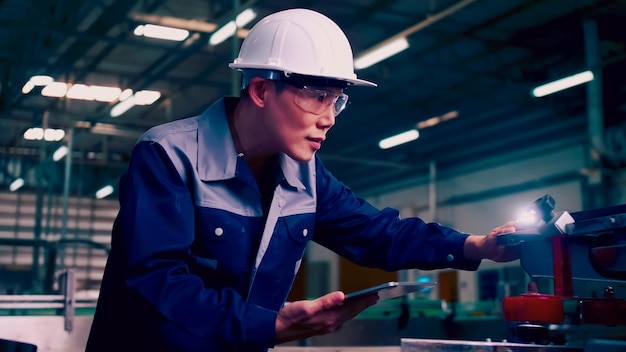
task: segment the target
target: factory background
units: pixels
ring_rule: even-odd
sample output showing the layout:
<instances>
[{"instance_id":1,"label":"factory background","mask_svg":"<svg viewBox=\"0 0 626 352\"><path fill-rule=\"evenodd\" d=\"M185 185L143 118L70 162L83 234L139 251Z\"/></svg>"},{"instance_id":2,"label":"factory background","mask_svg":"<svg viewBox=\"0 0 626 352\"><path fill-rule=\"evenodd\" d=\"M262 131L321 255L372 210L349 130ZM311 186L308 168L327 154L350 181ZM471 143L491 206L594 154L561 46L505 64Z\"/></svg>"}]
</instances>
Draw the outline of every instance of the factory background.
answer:
<instances>
[{"instance_id":1,"label":"factory background","mask_svg":"<svg viewBox=\"0 0 626 352\"><path fill-rule=\"evenodd\" d=\"M626 37L622 26L626 13L626 1L562 0L454 0L282 1L120 0L88 1L0 0L0 296L55 295L65 288L63 281L70 269L76 295L90 301L97 293L110 243L111 226L118 210L116 182L124 171L133 145L144 130L160 123L199 114L221 95L238 95L239 76L227 67L245 34L258 19L271 12L292 7L308 7L328 15L340 25L351 41L356 61L389 43L402 43L396 54L356 70L359 77L379 83L377 88L348 88L351 103L338 119L318 155L336 177L378 208L398 208L402 217L417 216L475 234L483 234L506 221L518 218L528 203L548 193L556 200L555 210L574 212L626 204ZM529 279L518 261L504 264L484 262L477 272L411 270L394 273L358 268L315 244L309 245L291 299L315 297L335 289L352 291L385 281L436 281L439 285L412 297L443 311L440 303L457 304L469 315L497 316L497 302L505 295L523 294ZM50 345L79 344L85 328L76 319L73 330L45 321L58 336L48 340ZM534 92L535 87L574 75L584 76L579 84L544 96ZM148 37L147 24L171 26L184 31L176 41ZM360 341L348 332L342 336L319 338L308 343L327 345ZM0 339L30 336L0 318ZM386 149L380 146L381 139L408 132L414 139ZM586 295L597 294L603 285L583 282L575 288ZM409 335L429 335L423 326L409 326ZM379 346L393 338L371 338L360 342ZM626 284L616 283L616 293L625 298ZM222 28L232 28L219 42L215 35ZM488 337L483 330L459 338ZM389 309L395 317L393 306L381 306L372 316ZM550 283L541 281L541 289L550 291ZM15 309L0 310L8 315L16 315Z\"/></svg>"}]
</instances>

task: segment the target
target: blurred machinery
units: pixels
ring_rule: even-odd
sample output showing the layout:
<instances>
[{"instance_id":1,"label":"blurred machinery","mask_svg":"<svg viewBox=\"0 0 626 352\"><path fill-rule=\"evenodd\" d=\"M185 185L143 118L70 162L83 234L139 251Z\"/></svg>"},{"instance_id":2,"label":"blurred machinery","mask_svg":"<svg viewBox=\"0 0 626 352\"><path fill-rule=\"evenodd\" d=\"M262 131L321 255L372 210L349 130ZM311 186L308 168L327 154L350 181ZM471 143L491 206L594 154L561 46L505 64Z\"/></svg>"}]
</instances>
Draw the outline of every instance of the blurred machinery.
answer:
<instances>
[{"instance_id":1,"label":"blurred machinery","mask_svg":"<svg viewBox=\"0 0 626 352\"><path fill-rule=\"evenodd\" d=\"M618 292L618 287L626 291L626 205L572 213L554 211L555 201L550 195L546 195L529 204L527 211L535 216L536 220L526 229L514 233L498 235L498 243L517 247L520 252L521 265L533 280L551 279L553 285L551 293L540 293L535 281L529 283L527 293L517 296L505 297L502 302L504 322L507 326L507 339L501 342L483 341L463 341L412 339L402 339L402 352L421 351L547 351L626 352L626 301L622 298L626 292ZM600 292L593 291L589 294L576 294L575 287L599 286Z\"/></svg>"},{"instance_id":2,"label":"blurred machinery","mask_svg":"<svg viewBox=\"0 0 626 352\"><path fill-rule=\"evenodd\" d=\"M538 216L534 229L499 236L499 243L519 246L522 267L533 278L552 278L553 294L540 293L534 283L529 284L528 293L515 297L506 297L503 301L504 320L510 323L509 341L523 343L562 345L586 349L590 339L594 341L598 338L606 339L602 349L608 351L613 346L621 351L626 350L626 301L617 294L615 284L625 289L626 275L626 205L572 213L554 211L555 203L551 196L546 195L531 203L528 210ZM574 293L574 284L577 280L599 284L602 292L594 292L589 296Z\"/></svg>"}]
</instances>

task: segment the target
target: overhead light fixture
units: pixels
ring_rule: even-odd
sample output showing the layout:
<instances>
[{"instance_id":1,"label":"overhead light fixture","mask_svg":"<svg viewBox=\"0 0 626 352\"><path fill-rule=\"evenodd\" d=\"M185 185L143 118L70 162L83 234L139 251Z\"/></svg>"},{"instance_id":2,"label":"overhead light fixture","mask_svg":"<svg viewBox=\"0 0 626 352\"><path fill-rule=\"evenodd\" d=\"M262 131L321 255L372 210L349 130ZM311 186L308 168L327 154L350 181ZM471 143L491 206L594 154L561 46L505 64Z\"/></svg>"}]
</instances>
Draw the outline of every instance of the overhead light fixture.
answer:
<instances>
[{"instance_id":1,"label":"overhead light fixture","mask_svg":"<svg viewBox=\"0 0 626 352\"><path fill-rule=\"evenodd\" d=\"M107 185L96 191L95 196L98 199L102 199L112 194L114 190L113 186L109 185Z\"/></svg>"},{"instance_id":2,"label":"overhead light fixture","mask_svg":"<svg viewBox=\"0 0 626 352\"><path fill-rule=\"evenodd\" d=\"M135 104L138 105L150 105L157 101L161 96L161 93L157 91L147 90L143 90L139 91L134 94L135 100Z\"/></svg>"},{"instance_id":3,"label":"overhead light fixture","mask_svg":"<svg viewBox=\"0 0 626 352\"><path fill-rule=\"evenodd\" d=\"M423 121L418 122L416 126L418 130L422 130L422 129L434 126L442 122L458 117L459 114L458 111L454 110L439 116L435 116Z\"/></svg>"},{"instance_id":4,"label":"overhead light fixture","mask_svg":"<svg viewBox=\"0 0 626 352\"><path fill-rule=\"evenodd\" d=\"M24 94L28 94L34 87L39 86L45 86L53 82L53 78L49 76L41 75L35 75L30 78L25 84L22 88L22 93Z\"/></svg>"},{"instance_id":5,"label":"overhead light fixture","mask_svg":"<svg viewBox=\"0 0 626 352\"><path fill-rule=\"evenodd\" d=\"M69 89L65 95L67 98L74 99L91 101L110 102L117 100L121 93L121 89L117 87L110 87L94 85L89 86L82 84L73 84Z\"/></svg>"},{"instance_id":6,"label":"overhead light fixture","mask_svg":"<svg viewBox=\"0 0 626 352\"><path fill-rule=\"evenodd\" d=\"M136 105L150 105L157 101L161 97L161 93L157 91L147 90L142 90L136 92L131 96L121 101L112 108L110 114L111 117L117 117L123 114Z\"/></svg>"},{"instance_id":7,"label":"overhead light fixture","mask_svg":"<svg viewBox=\"0 0 626 352\"><path fill-rule=\"evenodd\" d=\"M68 147L63 145L64 146L61 146L54 152L52 157L55 162L59 161L60 160L67 155L69 151Z\"/></svg>"},{"instance_id":8,"label":"overhead light fixture","mask_svg":"<svg viewBox=\"0 0 626 352\"><path fill-rule=\"evenodd\" d=\"M43 128L38 127L34 127L26 130L23 135L23 138L27 140L42 140L54 142L59 141L63 139L65 135L65 131L62 129L55 129L49 128L44 130Z\"/></svg>"},{"instance_id":9,"label":"overhead light fixture","mask_svg":"<svg viewBox=\"0 0 626 352\"><path fill-rule=\"evenodd\" d=\"M116 117L120 116L136 105L134 96L132 96L120 102L113 107L110 112L110 116L115 118Z\"/></svg>"},{"instance_id":10,"label":"overhead light fixture","mask_svg":"<svg viewBox=\"0 0 626 352\"><path fill-rule=\"evenodd\" d=\"M415 140L419 137L419 133L417 129L413 129L396 135L383 139L379 142L379 147L382 149L387 149L409 142Z\"/></svg>"},{"instance_id":11,"label":"overhead light fixture","mask_svg":"<svg viewBox=\"0 0 626 352\"><path fill-rule=\"evenodd\" d=\"M354 61L354 69L363 69L371 66L375 64L401 52L409 47L409 43L405 37L401 37L378 47L375 47L373 50L365 52L364 54L358 56Z\"/></svg>"},{"instance_id":12,"label":"overhead light fixture","mask_svg":"<svg viewBox=\"0 0 626 352\"><path fill-rule=\"evenodd\" d=\"M70 84L63 82L55 82L52 77L40 75L31 77L22 88L22 94L29 94L35 86L43 86L41 94L45 96L59 98L66 97L70 99L74 99L90 101L111 102L118 100L121 96L122 90L117 87L113 87L94 85L87 85L78 83Z\"/></svg>"},{"instance_id":13,"label":"overhead light fixture","mask_svg":"<svg viewBox=\"0 0 626 352\"><path fill-rule=\"evenodd\" d=\"M163 26L189 30L195 32L212 33L218 26L214 23L205 22L194 19L186 19L175 17L150 14L135 13L130 16L134 21L154 24Z\"/></svg>"},{"instance_id":14,"label":"overhead light fixture","mask_svg":"<svg viewBox=\"0 0 626 352\"><path fill-rule=\"evenodd\" d=\"M118 98L120 100L118 101L123 101L127 99L133 95L133 90L131 89L124 89L126 90L122 91Z\"/></svg>"},{"instance_id":15,"label":"overhead light fixture","mask_svg":"<svg viewBox=\"0 0 626 352\"><path fill-rule=\"evenodd\" d=\"M21 188L24 184L24 179L20 178L16 178L9 186L9 190L13 192Z\"/></svg>"},{"instance_id":16,"label":"overhead light fixture","mask_svg":"<svg viewBox=\"0 0 626 352\"><path fill-rule=\"evenodd\" d=\"M588 70L583 72L566 77L537 87L532 90L531 94L535 97L541 97L561 91L593 80L594 76L592 72Z\"/></svg>"},{"instance_id":17,"label":"overhead light fixture","mask_svg":"<svg viewBox=\"0 0 626 352\"><path fill-rule=\"evenodd\" d=\"M41 93L43 96L60 98L65 96L68 90L68 86L67 83L61 82L51 82L42 89Z\"/></svg>"},{"instance_id":18,"label":"overhead light fixture","mask_svg":"<svg viewBox=\"0 0 626 352\"><path fill-rule=\"evenodd\" d=\"M249 23L255 18L256 18L257 14L253 9L248 8L240 13L236 18L235 21L230 21L225 25L212 34L209 40L210 45L214 46L219 44L235 34L237 29L243 27Z\"/></svg>"},{"instance_id":19,"label":"overhead light fixture","mask_svg":"<svg viewBox=\"0 0 626 352\"><path fill-rule=\"evenodd\" d=\"M137 36L143 36L158 39L174 41L183 41L190 35L188 30L164 26L151 24L146 24L144 25L139 25L135 28L134 33Z\"/></svg>"}]
</instances>

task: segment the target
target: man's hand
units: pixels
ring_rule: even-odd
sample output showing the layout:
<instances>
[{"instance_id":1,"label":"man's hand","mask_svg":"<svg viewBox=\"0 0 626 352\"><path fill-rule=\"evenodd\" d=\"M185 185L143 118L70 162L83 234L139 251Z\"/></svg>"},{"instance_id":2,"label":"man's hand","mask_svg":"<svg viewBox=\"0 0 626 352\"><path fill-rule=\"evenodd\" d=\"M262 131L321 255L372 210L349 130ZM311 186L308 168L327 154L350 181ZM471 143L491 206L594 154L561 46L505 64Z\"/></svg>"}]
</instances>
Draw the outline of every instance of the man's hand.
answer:
<instances>
[{"instance_id":1,"label":"man's hand","mask_svg":"<svg viewBox=\"0 0 626 352\"><path fill-rule=\"evenodd\" d=\"M313 300L298 301L287 304L279 311L276 322L276 344L284 343L317 335L327 334L336 330L345 322L351 319L368 307L374 304L378 301L378 295L368 296L353 300L344 304L345 294L340 291L335 291Z\"/></svg>"},{"instance_id":2,"label":"man's hand","mask_svg":"<svg viewBox=\"0 0 626 352\"><path fill-rule=\"evenodd\" d=\"M517 221L510 221L502 225L491 230L489 234L485 236L473 235L467 238L464 245L464 253L467 259L476 260L489 259L498 262L507 262L519 259L519 250L518 246L505 246L497 244L497 234L516 232L520 226L520 225Z\"/></svg>"}]
</instances>

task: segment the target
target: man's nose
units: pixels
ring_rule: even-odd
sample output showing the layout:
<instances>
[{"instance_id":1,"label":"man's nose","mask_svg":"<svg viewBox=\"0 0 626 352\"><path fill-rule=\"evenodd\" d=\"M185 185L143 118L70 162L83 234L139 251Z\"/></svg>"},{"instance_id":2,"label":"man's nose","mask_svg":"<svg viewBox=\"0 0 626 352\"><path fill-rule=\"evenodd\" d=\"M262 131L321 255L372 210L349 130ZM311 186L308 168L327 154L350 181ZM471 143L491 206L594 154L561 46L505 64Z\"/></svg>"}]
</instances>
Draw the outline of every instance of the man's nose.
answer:
<instances>
[{"instance_id":1,"label":"man's nose","mask_svg":"<svg viewBox=\"0 0 626 352\"><path fill-rule=\"evenodd\" d=\"M324 127L328 128L332 127L335 123L336 119L334 104L330 104L330 105L326 107L320 116L320 124Z\"/></svg>"}]
</instances>

